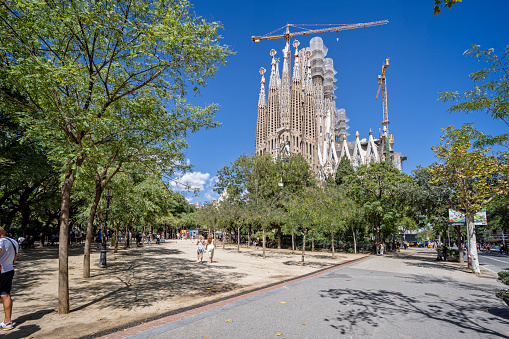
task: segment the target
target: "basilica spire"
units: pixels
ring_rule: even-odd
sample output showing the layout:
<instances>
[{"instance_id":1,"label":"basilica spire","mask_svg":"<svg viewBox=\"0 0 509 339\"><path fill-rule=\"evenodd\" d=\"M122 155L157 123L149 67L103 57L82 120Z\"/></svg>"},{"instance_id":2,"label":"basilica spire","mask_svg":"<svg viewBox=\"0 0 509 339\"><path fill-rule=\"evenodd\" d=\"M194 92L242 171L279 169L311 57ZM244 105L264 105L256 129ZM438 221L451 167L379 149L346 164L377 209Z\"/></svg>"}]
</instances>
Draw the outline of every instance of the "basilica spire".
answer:
<instances>
[{"instance_id":1,"label":"basilica spire","mask_svg":"<svg viewBox=\"0 0 509 339\"><path fill-rule=\"evenodd\" d=\"M312 86L311 66L310 55L311 57L311 52L308 50L306 53L307 66L306 69L306 81L305 79L306 85L306 94L311 93L311 95L313 91Z\"/></svg>"},{"instance_id":2,"label":"basilica spire","mask_svg":"<svg viewBox=\"0 0 509 339\"><path fill-rule=\"evenodd\" d=\"M283 68L281 80L280 96L280 100L281 109L280 107L281 117L281 123L282 127L290 128L290 74L289 57L291 53L289 42L288 40L283 52L284 61L283 62Z\"/></svg>"},{"instance_id":3,"label":"basilica spire","mask_svg":"<svg viewBox=\"0 0 509 339\"><path fill-rule=\"evenodd\" d=\"M271 67L271 71L269 83L269 89L276 88L278 87L278 79L277 81L278 75L276 69L276 60L275 56L277 53L273 48L270 52L271 58L272 56Z\"/></svg>"},{"instance_id":4,"label":"basilica spire","mask_svg":"<svg viewBox=\"0 0 509 339\"><path fill-rule=\"evenodd\" d=\"M264 73L267 71L263 68L264 67L260 68L261 80L260 82L261 86L259 96L258 107L265 107L266 103L265 94L265 80Z\"/></svg>"},{"instance_id":5,"label":"basilica spire","mask_svg":"<svg viewBox=\"0 0 509 339\"><path fill-rule=\"evenodd\" d=\"M301 43L297 40L296 39L293 43L293 47L295 48L295 52L294 57L295 58L293 72L293 77L292 81L295 82L300 82L301 78L301 72L299 58L299 54L298 47L300 44Z\"/></svg>"},{"instance_id":6,"label":"basilica spire","mask_svg":"<svg viewBox=\"0 0 509 339\"><path fill-rule=\"evenodd\" d=\"M258 155L262 155L264 152L267 133L267 114L265 94L265 81L264 74L266 70L262 67L259 71L261 75L261 86L259 95L258 108L257 122L256 129L255 152Z\"/></svg>"}]
</instances>

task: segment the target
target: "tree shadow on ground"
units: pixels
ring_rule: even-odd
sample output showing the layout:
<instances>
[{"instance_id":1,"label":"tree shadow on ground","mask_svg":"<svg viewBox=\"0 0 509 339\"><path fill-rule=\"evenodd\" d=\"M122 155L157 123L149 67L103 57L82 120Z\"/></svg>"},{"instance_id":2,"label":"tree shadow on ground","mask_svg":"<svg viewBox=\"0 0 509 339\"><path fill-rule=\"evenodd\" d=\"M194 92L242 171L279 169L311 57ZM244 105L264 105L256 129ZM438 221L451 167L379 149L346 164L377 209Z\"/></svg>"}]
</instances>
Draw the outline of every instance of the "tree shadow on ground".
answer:
<instances>
[{"instance_id":1,"label":"tree shadow on ground","mask_svg":"<svg viewBox=\"0 0 509 339\"><path fill-rule=\"evenodd\" d=\"M480 292L489 294L493 294L494 288L494 284L476 283L468 283L456 280L442 278L438 276L424 275L413 275L409 276L400 276L400 278L405 278L407 283L417 284L428 285L432 284L436 286L438 291L439 291L446 287L457 289L460 289L465 291Z\"/></svg>"},{"instance_id":2,"label":"tree shadow on ground","mask_svg":"<svg viewBox=\"0 0 509 339\"><path fill-rule=\"evenodd\" d=\"M332 253L328 254L329 255L319 254L312 254L313 259L314 258L321 259L343 260L348 258L347 257L340 255L336 252L335 251L335 256L336 257L332 258Z\"/></svg>"},{"instance_id":3,"label":"tree shadow on ground","mask_svg":"<svg viewBox=\"0 0 509 339\"><path fill-rule=\"evenodd\" d=\"M439 302L422 301L415 297L408 296L400 292L387 290L360 290L348 288L344 289L331 289L319 291L321 297L337 299L340 304L349 306L347 308L343 307L337 311L336 316L323 320L342 334L367 335L362 332L366 326L376 328L384 318L410 317L415 319L432 320L441 324L452 325L462 330L473 331L484 337L488 336L506 338L508 337L492 327L507 328L508 323L506 319L509 312L491 308L493 312L485 312L493 306L494 298L465 296L452 300L439 298Z\"/></svg>"},{"instance_id":4,"label":"tree shadow on ground","mask_svg":"<svg viewBox=\"0 0 509 339\"><path fill-rule=\"evenodd\" d=\"M464 267L457 265L451 265L446 262L440 261L429 261L425 262L421 260L417 259L414 261L405 261L404 263L409 266L413 266L417 267L433 269L438 269L450 271L452 270L459 271L467 273L471 273L472 271L466 267ZM407 259L411 259L409 258L404 258Z\"/></svg>"},{"instance_id":5,"label":"tree shadow on ground","mask_svg":"<svg viewBox=\"0 0 509 339\"><path fill-rule=\"evenodd\" d=\"M43 247L37 247L37 244L35 248L23 249L19 251L18 260L21 261L32 261L50 259L58 259L59 247L58 245L49 246ZM83 255L84 251L84 244L78 244L73 247L69 246L68 251L69 257L78 256ZM92 253L101 251L95 244L92 244L91 249Z\"/></svg>"},{"instance_id":6,"label":"tree shadow on ground","mask_svg":"<svg viewBox=\"0 0 509 339\"><path fill-rule=\"evenodd\" d=\"M316 268L321 268L330 267L331 265L330 263L316 262L309 261L305 261L304 264L304 266ZM301 261L287 261L282 263L285 265L292 266L301 266Z\"/></svg>"},{"instance_id":7,"label":"tree shadow on ground","mask_svg":"<svg viewBox=\"0 0 509 339\"><path fill-rule=\"evenodd\" d=\"M196 263L194 259L175 258L168 256L182 252L172 249L152 247L127 255L120 255L110 262L107 268L95 271L92 279L85 280L81 279L71 283L70 297L73 305L77 306L70 311L74 312L96 304L119 309L132 309L138 307L149 307L162 300L184 295L189 295L202 297L224 292L241 287L235 282L247 275L233 271L234 267L222 265L209 265L205 263ZM136 258L133 261L133 254Z\"/></svg>"}]
</instances>

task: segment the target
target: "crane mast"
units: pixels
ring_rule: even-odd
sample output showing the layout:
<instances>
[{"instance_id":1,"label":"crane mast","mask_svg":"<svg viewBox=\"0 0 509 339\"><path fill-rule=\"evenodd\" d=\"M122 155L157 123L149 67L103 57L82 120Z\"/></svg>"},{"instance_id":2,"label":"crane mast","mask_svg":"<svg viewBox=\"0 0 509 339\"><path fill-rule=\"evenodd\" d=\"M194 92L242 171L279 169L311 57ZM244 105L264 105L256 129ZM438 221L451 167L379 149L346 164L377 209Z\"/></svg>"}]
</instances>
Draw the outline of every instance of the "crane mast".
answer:
<instances>
[{"instance_id":1,"label":"crane mast","mask_svg":"<svg viewBox=\"0 0 509 339\"><path fill-rule=\"evenodd\" d=\"M290 33L290 27L298 27L297 25L291 24L286 24L286 31L284 34L274 35L256 36L252 36L252 41L258 43L265 40L270 40L284 38L288 43L291 38L298 36L310 35L331 32L336 32L360 28L376 26L387 24L390 22L387 20L383 20L381 21L370 22L364 23L350 24L333 27L319 29L309 30L294 32Z\"/></svg>"},{"instance_id":2,"label":"crane mast","mask_svg":"<svg viewBox=\"0 0 509 339\"><path fill-rule=\"evenodd\" d=\"M384 131L385 133L385 129L387 134L389 134L389 126L388 111L387 98L386 75L386 71L389 66L389 59L388 57L382 67L382 74L378 76L378 82L379 84L376 96L377 101L378 97L381 89L382 91L383 113L383 119L382 124L384 127Z\"/></svg>"}]
</instances>

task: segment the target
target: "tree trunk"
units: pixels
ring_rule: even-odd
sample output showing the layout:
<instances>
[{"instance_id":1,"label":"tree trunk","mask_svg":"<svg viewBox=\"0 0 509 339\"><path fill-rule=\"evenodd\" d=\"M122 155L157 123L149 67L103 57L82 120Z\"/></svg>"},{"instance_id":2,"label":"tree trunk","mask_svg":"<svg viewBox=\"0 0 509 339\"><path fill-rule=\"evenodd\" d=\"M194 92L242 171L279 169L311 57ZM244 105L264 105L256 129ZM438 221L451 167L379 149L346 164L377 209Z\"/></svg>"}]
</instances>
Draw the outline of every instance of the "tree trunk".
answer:
<instances>
[{"instance_id":1,"label":"tree trunk","mask_svg":"<svg viewBox=\"0 0 509 339\"><path fill-rule=\"evenodd\" d=\"M26 202L23 206L21 210L22 220L21 227L23 236L27 235L26 234L26 229L28 225L30 220L31 212L30 206L28 202Z\"/></svg>"},{"instance_id":2,"label":"tree trunk","mask_svg":"<svg viewBox=\"0 0 509 339\"><path fill-rule=\"evenodd\" d=\"M262 225L263 240L262 241L263 247L262 245L263 249L262 247L263 259L267 258L266 257L265 255L266 241L266 236L265 225Z\"/></svg>"},{"instance_id":3,"label":"tree trunk","mask_svg":"<svg viewBox=\"0 0 509 339\"><path fill-rule=\"evenodd\" d=\"M476 274L480 274L480 269L477 250L476 241L475 227L474 218L474 214L468 213L465 215L466 219L468 239L468 251L470 259L471 267L472 271Z\"/></svg>"},{"instance_id":4,"label":"tree trunk","mask_svg":"<svg viewBox=\"0 0 509 339\"><path fill-rule=\"evenodd\" d=\"M14 208L8 213L6 221L3 227L4 229L4 230L8 231L10 228L12 224L14 218L17 212L19 211L18 208Z\"/></svg>"},{"instance_id":5,"label":"tree trunk","mask_svg":"<svg viewBox=\"0 0 509 339\"><path fill-rule=\"evenodd\" d=\"M70 309L69 304L69 292L68 269L68 251L69 229L69 220L70 200L71 192L75 178L74 170L68 169L65 174L65 178L62 187L60 221L59 244L59 267L58 290L58 314L68 314Z\"/></svg>"},{"instance_id":6,"label":"tree trunk","mask_svg":"<svg viewBox=\"0 0 509 339\"><path fill-rule=\"evenodd\" d=\"M380 227L380 216L378 215L376 215L375 224L375 238L376 250L376 254L380 254L380 245L381 243L379 225Z\"/></svg>"},{"instance_id":7,"label":"tree trunk","mask_svg":"<svg viewBox=\"0 0 509 339\"><path fill-rule=\"evenodd\" d=\"M247 246L249 249L251 242L251 225L248 225L248 235Z\"/></svg>"},{"instance_id":8,"label":"tree trunk","mask_svg":"<svg viewBox=\"0 0 509 339\"><path fill-rule=\"evenodd\" d=\"M460 263L464 263L464 256L462 243L461 230L461 226L457 226L457 241L459 253L459 261Z\"/></svg>"},{"instance_id":9,"label":"tree trunk","mask_svg":"<svg viewBox=\"0 0 509 339\"><path fill-rule=\"evenodd\" d=\"M311 231L312 237L312 244L311 251L314 252L314 230Z\"/></svg>"},{"instance_id":10,"label":"tree trunk","mask_svg":"<svg viewBox=\"0 0 509 339\"><path fill-rule=\"evenodd\" d=\"M47 235L47 234L49 227L55 218L56 219L58 216L58 214L52 214L51 212L49 213L48 214L48 218L43 228L41 240L41 247L44 247L44 240Z\"/></svg>"},{"instance_id":11,"label":"tree trunk","mask_svg":"<svg viewBox=\"0 0 509 339\"><path fill-rule=\"evenodd\" d=\"M124 245L124 249L127 249L127 247L129 243L130 239L129 232L129 226L128 228L129 223L129 221L127 225L126 224L125 238Z\"/></svg>"},{"instance_id":12,"label":"tree trunk","mask_svg":"<svg viewBox=\"0 0 509 339\"><path fill-rule=\"evenodd\" d=\"M222 246L223 244L223 250L225 249L226 237L226 233L223 229L223 241Z\"/></svg>"},{"instance_id":13,"label":"tree trunk","mask_svg":"<svg viewBox=\"0 0 509 339\"><path fill-rule=\"evenodd\" d=\"M279 224L278 229L278 249L281 249L281 240L282 236L281 231L281 227Z\"/></svg>"},{"instance_id":14,"label":"tree trunk","mask_svg":"<svg viewBox=\"0 0 509 339\"><path fill-rule=\"evenodd\" d=\"M292 233L292 254L295 254L295 238L293 230Z\"/></svg>"},{"instance_id":15,"label":"tree trunk","mask_svg":"<svg viewBox=\"0 0 509 339\"><path fill-rule=\"evenodd\" d=\"M115 238L114 253L118 253L118 244L119 230L119 226L117 222L115 234Z\"/></svg>"},{"instance_id":16,"label":"tree trunk","mask_svg":"<svg viewBox=\"0 0 509 339\"><path fill-rule=\"evenodd\" d=\"M353 238L354 244L354 253L357 254L357 248L356 239L356 235L354 227L352 227Z\"/></svg>"},{"instance_id":17,"label":"tree trunk","mask_svg":"<svg viewBox=\"0 0 509 339\"><path fill-rule=\"evenodd\" d=\"M305 265L304 264L305 256L305 252L306 240L307 228L305 228L303 234L304 232L303 238L302 253L301 262L301 266Z\"/></svg>"},{"instance_id":18,"label":"tree trunk","mask_svg":"<svg viewBox=\"0 0 509 339\"><path fill-rule=\"evenodd\" d=\"M332 253L332 259L335 259L335 252L334 237L334 232L331 231L331 237Z\"/></svg>"},{"instance_id":19,"label":"tree trunk","mask_svg":"<svg viewBox=\"0 0 509 339\"><path fill-rule=\"evenodd\" d=\"M96 185L95 192L95 196L90 209L89 216L87 223L84 251L83 264L83 278L90 278L90 259L91 245L93 241L93 225L98 205L101 199L102 189L100 185Z\"/></svg>"},{"instance_id":20,"label":"tree trunk","mask_svg":"<svg viewBox=\"0 0 509 339\"><path fill-rule=\"evenodd\" d=\"M240 224L237 228L237 253L240 253Z\"/></svg>"}]
</instances>

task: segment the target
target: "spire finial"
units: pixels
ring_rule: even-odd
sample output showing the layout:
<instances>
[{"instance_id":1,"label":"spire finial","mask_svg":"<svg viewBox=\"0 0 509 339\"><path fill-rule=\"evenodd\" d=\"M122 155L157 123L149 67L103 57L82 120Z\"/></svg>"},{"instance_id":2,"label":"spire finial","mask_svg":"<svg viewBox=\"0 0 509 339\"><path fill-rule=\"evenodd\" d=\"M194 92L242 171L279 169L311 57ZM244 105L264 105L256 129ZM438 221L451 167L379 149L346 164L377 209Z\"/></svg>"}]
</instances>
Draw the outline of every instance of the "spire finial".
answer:
<instances>
[{"instance_id":1,"label":"spire finial","mask_svg":"<svg viewBox=\"0 0 509 339\"><path fill-rule=\"evenodd\" d=\"M290 48L289 41L287 41L287 43L284 49L282 50L284 59L287 59L289 54L291 53Z\"/></svg>"},{"instance_id":2,"label":"spire finial","mask_svg":"<svg viewBox=\"0 0 509 339\"><path fill-rule=\"evenodd\" d=\"M369 134L370 135L374 134L373 133L370 127Z\"/></svg>"},{"instance_id":3,"label":"spire finial","mask_svg":"<svg viewBox=\"0 0 509 339\"><path fill-rule=\"evenodd\" d=\"M297 40L295 40L294 39L293 46L295 49L295 58L299 57L298 56L298 47L300 44L301 43Z\"/></svg>"},{"instance_id":4,"label":"spire finial","mask_svg":"<svg viewBox=\"0 0 509 339\"><path fill-rule=\"evenodd\" d=\"M262 67L261 69L260 67L259 73L260 73L262 77L261 78L261 84L264 85L265 83L264 73L267 71Z\"/></svg>"},{"instance_id":5,"label":"spire finial","mask_svg":"<svg viewBox=\"0 0 509 339\"><path fill-rule=\"evenodd\" d=\"M271 72L274 73L275 71L275 67L276 63L275 56L277 52L276 53L275 49L272 49L270 52L271 58L272 56L271 67Z\"/></svg>"},{"instance_id":6,"label":"spire finial","mask_svg":"<svg viewBox=\"0 0 509 339\"><path fill-rule=\"evenodd\" d=\"M358 137L359 139L359 133L357 130L355 135L357 139Z\"/></svg>"}]
</instances>

